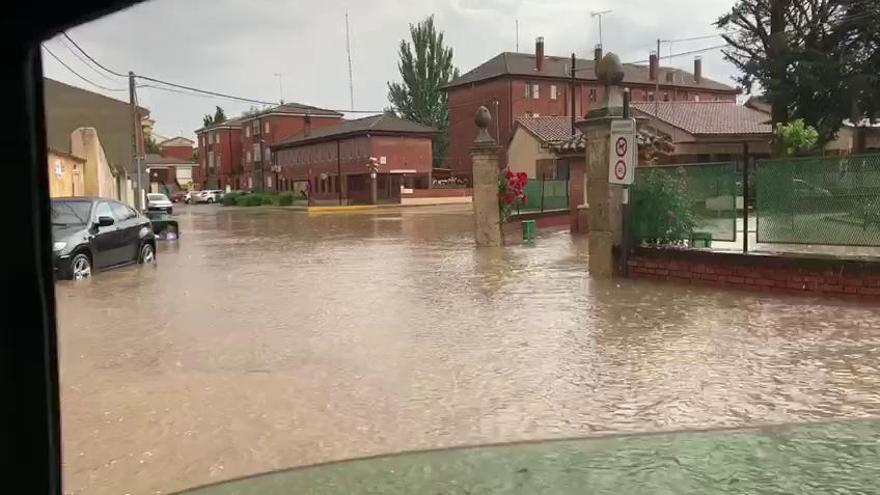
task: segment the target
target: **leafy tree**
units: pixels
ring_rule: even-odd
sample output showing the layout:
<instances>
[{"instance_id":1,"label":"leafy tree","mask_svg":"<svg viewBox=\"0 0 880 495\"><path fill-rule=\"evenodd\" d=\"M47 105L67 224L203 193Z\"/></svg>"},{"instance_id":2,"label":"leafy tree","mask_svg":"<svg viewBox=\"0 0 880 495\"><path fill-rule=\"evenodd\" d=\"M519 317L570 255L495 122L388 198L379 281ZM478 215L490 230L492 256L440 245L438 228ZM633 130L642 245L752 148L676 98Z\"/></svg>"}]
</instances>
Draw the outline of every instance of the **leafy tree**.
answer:
<instances>
[{"instance_id":1,"label":"leafy tree","mask_svg":"<svg viewBox=\"0 0 880 495\"><path fill-rule=\"evenodd\" d=\"M147 153L161 154L161 149L158 144L152 136L146 136L144 140L144 148Z\"/></svg>"},{"instance_id":2,"label":"leafy tree","mask_svg":"<svg viewBox=\"0 0 880 495\"><path fill-rule=\"evenodd\" d=\"M780 124L776 129L776 136L785 154L789 156L806 154L814 149L818 141L819 135L816 129L804 123L803 119L797 119L789 123Z\"/></svg>"},{"instance_id":3,"label":"leafy tree","mask_svg":"<svg viewBox=\"0 0 880 495\"><path fill-rule=\"evenodd\" d=\"M818 131L820 145L832 139L845 119L853 117L853 112L863 116L876 114L878 58L877 26L880 21L880 6L864 0L738 0L731 11L717 19L716 26L728 32L723 36L730 46L724 53L726 58L743 72L737 79L749 92L756 83L763 87L772 107L772 120L776 125L792 118L802 118Z\"/></svg>"},{"instance_id":4,"label":"leafy tree","mask_svg":"<svg viewBox=\"0 0 880 495\"><path fill-rule=\"evenodd\" d=\"M398 49L399 59L398 68L403 83L388 82L388 98L395 113L406 119L418 122L438 129L440 133L434 140L433 147L435 167L445 154L448 143L448 98L443 86L459 75L459 70L452 65L453 50L445 45L443 32L436 29L432 15L410 27L411 42L402 39Z\"/></svg>"},{"instance_id":5,"label":"leafy tree","mask_svg":"<svg viewBox=\"0 0 880 495\"><path fill-rule=\"evenodd\" d=\"M227 120L224 110L220 106L216 106L215 115L207 114L203 116L203 126L207 126L221 123Z\"/></svg>"}]
</instances>

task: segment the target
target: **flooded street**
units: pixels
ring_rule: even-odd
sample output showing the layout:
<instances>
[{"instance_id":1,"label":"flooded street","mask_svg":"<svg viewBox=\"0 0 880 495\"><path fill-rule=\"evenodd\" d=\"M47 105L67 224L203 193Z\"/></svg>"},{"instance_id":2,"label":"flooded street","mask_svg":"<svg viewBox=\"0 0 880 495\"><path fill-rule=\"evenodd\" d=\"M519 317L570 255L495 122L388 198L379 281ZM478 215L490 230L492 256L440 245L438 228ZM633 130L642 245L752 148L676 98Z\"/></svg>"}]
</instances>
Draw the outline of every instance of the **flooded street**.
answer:
<instances>
[{"instance_id":1,"label":"flooded street","mask_svg":"<svg viewBox=\"0 0 880 495\"><path fill-rule=\"evenodd\" d=\"M543 231L535 244L476 251L468 207L431 207L328 214L199 206L176 208L183 236L179 242L161 244L158 268L131 267L103 274L83 283L60 282L56 286L59 320L65 492L80 494L163 493L270 470L366 455L446 446L630 432L723 427L880 416L880 309L855 302L765 295L635 281L596 282L586 274L587 238L572 238L567 231Z\"/></svg>"}]
</instances>

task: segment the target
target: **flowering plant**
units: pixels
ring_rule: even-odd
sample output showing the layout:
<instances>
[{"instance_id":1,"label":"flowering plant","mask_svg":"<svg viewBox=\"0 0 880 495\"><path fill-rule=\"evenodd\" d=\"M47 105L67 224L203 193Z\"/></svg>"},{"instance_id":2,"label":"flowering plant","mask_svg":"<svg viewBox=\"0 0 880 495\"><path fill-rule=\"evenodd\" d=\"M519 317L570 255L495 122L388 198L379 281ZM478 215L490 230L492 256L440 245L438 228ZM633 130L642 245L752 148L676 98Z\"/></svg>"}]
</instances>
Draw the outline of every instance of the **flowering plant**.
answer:
<instances>
[{"instance_id":1,"label":"flowering plant","mask_svg":"<svg viewBox=\"0 0 880 495\"><path fill-rule=\"evenodd\" d=\"M506 169L499 179L498 198L500 217L502 223L507 221L514 207L525 205L527 200L524 189L528 182L528 175L524 172L513 173L510 169Z\"/></svg>"}]
</instances>

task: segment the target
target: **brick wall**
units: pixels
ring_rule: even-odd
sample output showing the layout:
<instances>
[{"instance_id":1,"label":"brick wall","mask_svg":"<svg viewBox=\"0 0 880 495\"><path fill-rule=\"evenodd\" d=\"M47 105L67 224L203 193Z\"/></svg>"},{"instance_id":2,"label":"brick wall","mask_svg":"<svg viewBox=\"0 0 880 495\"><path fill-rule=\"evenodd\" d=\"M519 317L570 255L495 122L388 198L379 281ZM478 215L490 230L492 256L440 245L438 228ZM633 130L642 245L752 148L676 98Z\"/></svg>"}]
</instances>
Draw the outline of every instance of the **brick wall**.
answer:
<instances>
[{"instance_id":1,"label":"brick wall","mask_svg":"<svg viewBox=\"0 0 880 495\"><path fill-rule=\"evenodd\" d=\"M404 195L407 197L422 198L434 198L457 197L461 197L472 196L472 188L435 188L433 189L413 189L412 193Z\"/></svg>"},{"instance_id":2,"label":"brick wall","mask_svg":"<svg viewBox=\"0 0 880 495\"><path fill-rule=\"evenodd\" d=\"M799 256L727 253L663 249L637 248L628 262L630 277L657 279L686 283L710 285L756 291L775 291L820 296L845 297L858 298L880 302L880 261L871 261Z\"/></svg>"}]
</instances>

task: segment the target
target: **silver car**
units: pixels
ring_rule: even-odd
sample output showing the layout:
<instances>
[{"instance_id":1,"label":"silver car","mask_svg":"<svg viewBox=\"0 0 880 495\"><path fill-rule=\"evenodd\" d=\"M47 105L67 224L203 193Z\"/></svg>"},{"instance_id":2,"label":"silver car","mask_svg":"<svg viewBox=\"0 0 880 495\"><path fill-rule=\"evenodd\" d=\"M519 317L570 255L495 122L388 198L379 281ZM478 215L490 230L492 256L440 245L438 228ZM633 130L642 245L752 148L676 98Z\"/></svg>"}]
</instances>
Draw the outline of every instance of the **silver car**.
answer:
<instances>
[{"instance_id":1,"label":"silver car","mask_svg":"<svg viewBox=\"0 0 880 495\"><path fill-rule=\"evenodd\" d=\"M147 211L164 211L170 214L173 212L173 204L165 194L157 193L147 193Z\"/></svg>"}]
</instances>

